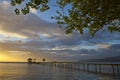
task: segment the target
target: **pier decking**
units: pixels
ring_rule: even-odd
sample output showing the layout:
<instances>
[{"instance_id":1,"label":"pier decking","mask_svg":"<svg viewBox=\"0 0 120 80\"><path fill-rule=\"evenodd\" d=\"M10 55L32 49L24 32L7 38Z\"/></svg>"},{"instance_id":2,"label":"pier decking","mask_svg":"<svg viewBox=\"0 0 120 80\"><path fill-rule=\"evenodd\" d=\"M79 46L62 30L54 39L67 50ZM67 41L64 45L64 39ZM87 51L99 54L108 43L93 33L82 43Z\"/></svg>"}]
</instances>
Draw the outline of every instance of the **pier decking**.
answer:
<instances>
[{"instance_id":1,"label":"pier decking","mask_svg":"<svg viewBox=\"0 0 120 80\"><path fill-rule=\"evenodd\" d=\"M108 64L110 63L106 64L98 63L99 64L95 63L86 63L72 62L36 62L36 64L38 64L48 66L56 67L69 69L74 70L84 71L88 72L92 72L98 74L103 74L115 76L119 76L120 78L120 64ZM107 72L103 71L105 70L105 66L107 70L108 67L109 69L109 71Z\"/></svg>"}]
</instances>

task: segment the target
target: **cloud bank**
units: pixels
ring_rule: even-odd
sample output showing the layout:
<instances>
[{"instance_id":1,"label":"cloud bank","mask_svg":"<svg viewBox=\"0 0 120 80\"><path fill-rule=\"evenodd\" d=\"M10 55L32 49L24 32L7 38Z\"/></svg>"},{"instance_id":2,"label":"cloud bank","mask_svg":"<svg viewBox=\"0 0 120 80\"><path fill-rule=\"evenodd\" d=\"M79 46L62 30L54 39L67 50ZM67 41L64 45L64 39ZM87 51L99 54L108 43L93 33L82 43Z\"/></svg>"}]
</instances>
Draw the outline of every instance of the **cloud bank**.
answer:
<instances>
[{"instance_id":1,"label":"cloud bank","mask_svg":"<svg viewBox=\"0 0 120 80\"><path fill-rule=\"evenodd\" d=\"M119 33L114 33L112 34L106 31L105 33L98 32L95 37L93 37L87 34L81 35L77 32L73 32L72 34L68 35L67 36L64 32L64 30L61 30L56 23L51 23L41 19L35 12L33 13L32 11L29 15L23 16L25 15L15 15L13 11L15 9L8 4L10 3L6 1L2 1L4 2L0 3L0 51L5 52L6 55L10 55L21 58L20 54L21 55L25 55L26 57L23 58L31 57L35 57L39 59L44 57L50 60L70 61L76 61L86 59L100 58L116 56L120 56L120 37Z\"/></svg>"}]
</instances>

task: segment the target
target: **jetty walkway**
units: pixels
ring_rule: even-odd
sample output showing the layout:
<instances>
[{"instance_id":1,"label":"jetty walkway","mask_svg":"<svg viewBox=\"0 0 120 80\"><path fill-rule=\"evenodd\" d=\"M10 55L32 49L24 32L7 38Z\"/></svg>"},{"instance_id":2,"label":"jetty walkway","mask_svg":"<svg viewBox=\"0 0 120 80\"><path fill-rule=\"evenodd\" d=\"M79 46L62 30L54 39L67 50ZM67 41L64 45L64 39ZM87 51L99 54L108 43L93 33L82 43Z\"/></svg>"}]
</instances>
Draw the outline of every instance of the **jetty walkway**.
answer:
<instances>
[{"instance_id":1,"label":"jetty walkway","mask_svg":"<svg viewBox=\"0 0 120 80\"><path fill-rule=\"evenodd\" d=\"M116 76L120 77L120 64L111 64L107 63L105 64L97 63L99 64L95 63L87 63L73 62L37 62L34 64L41 64L39 65L49 66L63 68L74 70L76 70L90 72L94 73L99 74L109 75ZM106 72L105 69L108 70L106 69L110 70Z\"/></svg>"}]
</instances>

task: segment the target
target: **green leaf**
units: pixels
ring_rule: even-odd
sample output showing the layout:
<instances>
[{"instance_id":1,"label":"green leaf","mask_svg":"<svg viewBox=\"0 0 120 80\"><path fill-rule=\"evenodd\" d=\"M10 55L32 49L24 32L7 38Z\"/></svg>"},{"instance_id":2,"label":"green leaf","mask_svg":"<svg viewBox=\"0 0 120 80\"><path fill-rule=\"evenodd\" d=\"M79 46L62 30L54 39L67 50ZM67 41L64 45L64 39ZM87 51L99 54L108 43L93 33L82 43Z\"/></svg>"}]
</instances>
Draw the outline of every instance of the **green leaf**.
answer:
<instances>
[{"instance_id":1,"label":"green leaf","mask_svg":"<svg viewBox=\"0 0 120 80\"><path fill-rule=\"evenodd\" d=\"M17 8L16 7L15 12L18 16L20 13L19 9Z\"/></svg>"}]
</instances>

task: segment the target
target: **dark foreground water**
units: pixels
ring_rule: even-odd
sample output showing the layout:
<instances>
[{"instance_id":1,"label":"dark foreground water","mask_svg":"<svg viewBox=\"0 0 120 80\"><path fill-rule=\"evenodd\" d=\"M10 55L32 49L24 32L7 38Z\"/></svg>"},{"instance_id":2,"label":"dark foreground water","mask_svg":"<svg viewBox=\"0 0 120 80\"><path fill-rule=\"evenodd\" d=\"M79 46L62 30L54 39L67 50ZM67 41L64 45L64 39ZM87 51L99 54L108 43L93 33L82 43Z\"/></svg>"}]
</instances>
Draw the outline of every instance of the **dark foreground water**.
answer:
<instances>
[{"instance_id":1,"label":"dark foreground water","mask_svg":"<svg viewBox=\"0 0 120 80\"><path fill-rule=\"evenodd\" d=\"M71 70L60 68L55 67L53 68L49 66L44 66L36 64L19 63L18 63L0 63L0 80L120 80L120 79L111 77L109 76L105 76L91 73L79 71Z\"/></svg>"}]
</instances>

